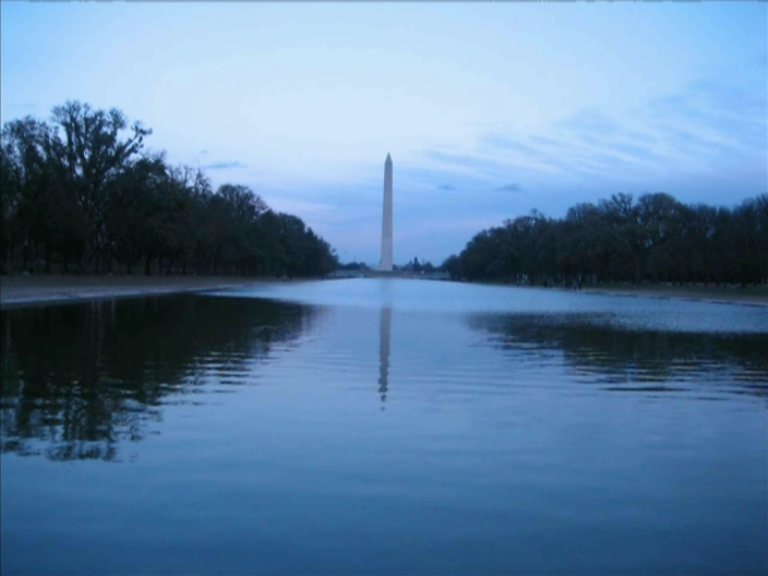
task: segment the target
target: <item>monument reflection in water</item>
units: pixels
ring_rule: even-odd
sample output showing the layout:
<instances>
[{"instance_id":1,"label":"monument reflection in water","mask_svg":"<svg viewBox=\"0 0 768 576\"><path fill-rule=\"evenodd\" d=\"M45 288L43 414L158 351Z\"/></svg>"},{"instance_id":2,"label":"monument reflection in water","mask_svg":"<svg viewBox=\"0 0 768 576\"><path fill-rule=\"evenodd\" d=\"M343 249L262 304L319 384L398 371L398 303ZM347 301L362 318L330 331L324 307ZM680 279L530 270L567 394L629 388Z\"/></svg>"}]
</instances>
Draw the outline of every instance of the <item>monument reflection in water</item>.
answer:
<instances>
[{"instance_id":1,"label":"monument reflection in water","mask_svg":"<svg viewBox=\"0 0 768 576\"><path fill-rule=\"evenodd\" d=\"M265 284L234 292L2 310L2 336L0 568L3 574L99 573L296 574L766 574L765 527L768 521L766 416L768 412L768 321L764 309L410 280L377 279Z\"/></svg>"},{"instance_id":2,"label":"monument reflection in water","mask_svg":"<svg viewBox=\"0 0 768 576\"><path fill-rule=\"evenodd\" d=\"M380 312L379 327L380 332L379 337L379 387L378 391L382 402L386 401L386 398L388 386L390 350L392 311L391 307L383 307Z\"/></svg>"}]
</instances>

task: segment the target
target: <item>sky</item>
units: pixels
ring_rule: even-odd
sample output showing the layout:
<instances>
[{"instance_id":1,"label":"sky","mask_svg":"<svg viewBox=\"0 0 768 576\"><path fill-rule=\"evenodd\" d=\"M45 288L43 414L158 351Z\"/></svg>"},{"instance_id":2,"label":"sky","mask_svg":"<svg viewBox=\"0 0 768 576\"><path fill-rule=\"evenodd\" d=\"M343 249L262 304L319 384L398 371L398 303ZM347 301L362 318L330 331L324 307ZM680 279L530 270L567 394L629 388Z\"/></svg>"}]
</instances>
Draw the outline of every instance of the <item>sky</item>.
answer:
<instances>
[{"instance_id":1,"label":"sky","mask_svg":"<svg viewBox=\"0 0 768 576\"><path fill-rule=\"evenodd\" d=\"M342 261L379 262L384 162L390 152L394 166L394 261L402 264L416 257L438 264L483 229L536 210L558 218L577 202L593 202L617 193L667 192L684 202L732 206L768 190L768 3L425 2L421 3L248 3L29 3L1 2L0 7L0 119L4 122L29 115L47 120L53 107L73 99L104 109L115 107L154 130L146 142L150 151L166 150L169 162L204 168L215 187L225 183L247 184L274 209L296 214L335 247Z\"/></svg>"}]
</instances>

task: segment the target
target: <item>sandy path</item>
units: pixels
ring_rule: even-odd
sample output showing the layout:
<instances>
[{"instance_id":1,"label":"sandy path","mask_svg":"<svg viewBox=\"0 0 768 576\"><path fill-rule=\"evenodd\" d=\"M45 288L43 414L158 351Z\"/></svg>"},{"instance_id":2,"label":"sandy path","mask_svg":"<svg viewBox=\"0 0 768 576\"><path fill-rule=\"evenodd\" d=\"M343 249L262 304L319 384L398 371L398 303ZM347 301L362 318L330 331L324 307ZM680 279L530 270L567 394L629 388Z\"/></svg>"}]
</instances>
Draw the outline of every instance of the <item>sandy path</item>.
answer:
<instances>
[{"instance_id":1,"label":"sandy path","mask_svg":"<svg viewBox=\"0 0 768 576\"><path fill-rule=\"evenodd\" d=\"M588 286L581 291L587 293L639 297L646 297L664 299L676 299L692 301L699 301L726 304L738 304L768 307L768 287L762 286L743 289L738 287L668 286L607 287L599 286Z\"/></svg>"},{"instance_id":2,"label":"sandy path","mask_svg":"<svg viewBox=\"0 0 768 576\"><path fill-rule=\"evenodd\" d=\"M165 294L221 289L252 285L272 281L268 279L246 279L230 277L165 276L161 277L131 276L70 276L48 275L30 275L26 276L0 276L0 307L92 299Z\"/></svg>"}]
</instances>

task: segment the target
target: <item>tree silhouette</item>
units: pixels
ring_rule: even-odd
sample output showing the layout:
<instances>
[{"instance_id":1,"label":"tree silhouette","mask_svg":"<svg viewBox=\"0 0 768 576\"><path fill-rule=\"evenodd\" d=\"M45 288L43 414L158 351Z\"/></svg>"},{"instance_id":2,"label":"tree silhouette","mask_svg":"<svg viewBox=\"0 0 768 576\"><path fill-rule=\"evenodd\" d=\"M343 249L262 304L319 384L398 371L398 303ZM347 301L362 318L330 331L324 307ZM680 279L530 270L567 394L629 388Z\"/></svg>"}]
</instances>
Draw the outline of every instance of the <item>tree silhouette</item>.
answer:
<instances>
[{"instance_id":1,"label":"tree silhouette","mask_svg":"<svg viewBox=\"0 0 768 576\"><path fill-rule=\"evenodd\" d=\"M640 283L644 282L756 284L768 282L768 193L746 200L733 209L683 204L667 193L641 195L636 202L631 195L618 194L597 203L580 203L570 208L563 219L548 218L537 212L506 221L500 226L481 231L470 240L462 252L447 259L441 267L455 278L502 281L528 285L562 285L577 288L584 283L627 282Z\"/></svg>"},{"instance_id":2,"label":"tree silhouette","mask_svg":"<svg viewBox=\"0 0 768 576\"><path fill-rule=\"evenodd\" d=\"M263 199L246 186L226 183L214 192L204 172L184 166L169 166L164 153L149 153L144 150L145 138L152 133L139 122L131 124L120 110L102 111L76 101L53 108L50 124L30 117L5 123L2 133L0 208L2 213L1 256L4 273L20 269L36 271L123 272L130 274L142 269L145 274L250 274L308 276L325 275L339 264L334 250L296 216L273 213Z\"/></svg>"}]
</instances>

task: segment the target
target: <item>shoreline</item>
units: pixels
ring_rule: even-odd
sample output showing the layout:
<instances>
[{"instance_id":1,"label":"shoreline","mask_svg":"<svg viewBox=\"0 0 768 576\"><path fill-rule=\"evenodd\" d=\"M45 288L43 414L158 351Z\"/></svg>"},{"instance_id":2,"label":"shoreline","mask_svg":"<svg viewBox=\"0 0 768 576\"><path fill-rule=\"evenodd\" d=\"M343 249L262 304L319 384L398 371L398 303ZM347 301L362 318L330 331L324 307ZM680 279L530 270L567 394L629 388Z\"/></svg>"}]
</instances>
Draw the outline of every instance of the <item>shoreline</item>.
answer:
<instances>
[{"instance_id":1,"label":"shoreline","mask_svg":"<svg viewBox=\"0 0 768 576\"><path fill-rule=\"evenodd\" d=\"M183 276L103 275L84 276L66 275L41 275L0 275L0 309L15 307L66 303L90 300L167 295L222 290L282 282L280 279L268 277ZM532 288L597 295L665 299L722 304L768 307L768 286L751 286L746 288L726 286L625 285L586 285L580 290L573 290L560 287L521 286L501 283L486 283L490 285Z\"/></svg>"},{"instance_id":2,"label":"shoreline","mask_svg":"<svg viewBox=\"0 0 768 576\"><path fill-rule=\"evenodd\" d=\"M593 284L583 285L581 289L572 289L561 286L546 287L538 285L531 286L500 282L479 282L462 280L463 283L502 287L534 289L539 290L553 290L567 293L646 298L735 305L745 305L759 307L768 307L768 285L750 286L743 288L739 286L695 285L684 286L661 284L643 284L639 285L625 284L607 284L601 285Z\"/></svg>"},{"instance_id":3,"label":"shoreline","mask_svg":"<svg viewBox=\"0 0 768 576\"><path fill-rule=\"evenodd\" d=\"M0 309L16 307L67 303L92 300L165 295L229 289L278 282L280 280L269 278L255 278L188 276L115 276L101 275L87 276L43 275L21 275L7 276L0 276Z\"/></svg>"},{"instance_id":4,"label":"shoreline","mask_svg":"<svg viewBox=\"0 0 768 576\"><path fill-rule=\"evenodd\" d=\"M625 286L621 285L611 286L588 285L575 292L597 295L652 298L656 299L736 305L746 305L760 307L768 307L768 287L764 286L743 288L739 287L707 286L678 286L656 285ZM565 291L572 291L566 289L560 288Z\"/></svg>"}]
</instances>

